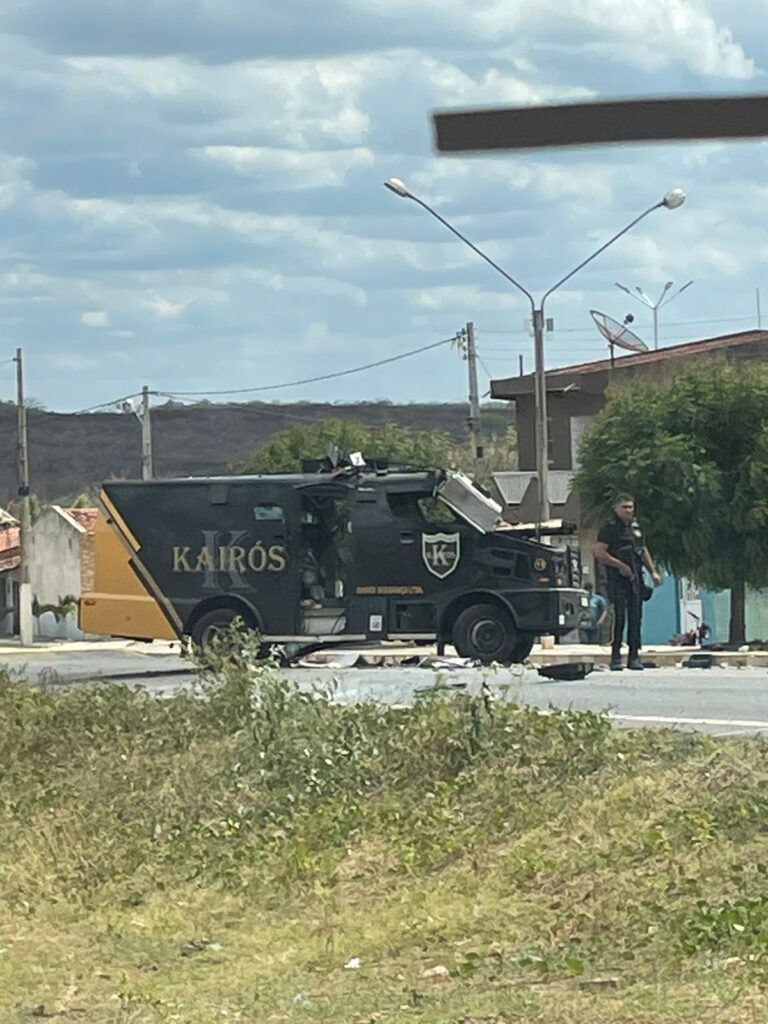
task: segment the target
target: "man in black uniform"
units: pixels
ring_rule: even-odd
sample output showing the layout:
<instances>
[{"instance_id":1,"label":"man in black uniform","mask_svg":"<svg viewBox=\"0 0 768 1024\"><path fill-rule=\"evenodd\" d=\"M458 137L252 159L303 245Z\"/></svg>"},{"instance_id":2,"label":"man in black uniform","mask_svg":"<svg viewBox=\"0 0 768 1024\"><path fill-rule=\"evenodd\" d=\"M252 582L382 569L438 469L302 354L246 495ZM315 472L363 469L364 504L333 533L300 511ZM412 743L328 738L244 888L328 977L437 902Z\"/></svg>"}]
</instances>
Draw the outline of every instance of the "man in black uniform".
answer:
<instances>
[{"instance_id":1,"label":"man in black uniform","mask_svg":"<svg viewBox=\"0 0 768 1024\"><path fill-rule=\"evenodd\" d=\"M655 586L660 586L661 579L643 539L642 533L635 519L635 501L631 496L625 494L618 497L614 506L614 517L599 530L594 552L595 558L607 567L609 597L614 607L614 624L610 669L621 670L621 644L626 620L627 625L629 653L627 668L635 670L643 669L639 658L643 583L642 566L646 565Z\"/></svg>"}]
</instances>

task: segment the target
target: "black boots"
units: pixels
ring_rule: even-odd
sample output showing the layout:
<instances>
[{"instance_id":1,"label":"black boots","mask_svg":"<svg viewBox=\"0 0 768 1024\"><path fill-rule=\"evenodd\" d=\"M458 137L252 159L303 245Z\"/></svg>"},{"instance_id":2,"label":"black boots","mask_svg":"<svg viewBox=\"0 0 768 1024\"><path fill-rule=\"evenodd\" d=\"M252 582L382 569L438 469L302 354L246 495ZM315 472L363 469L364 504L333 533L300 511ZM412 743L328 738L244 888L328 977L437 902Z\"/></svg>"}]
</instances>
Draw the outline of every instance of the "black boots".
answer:
<instances>
[{"instance_id":1,"label":"black boots","mask_svg":"<svg viewBox=\"0 0 768 1024\"><path fill-rule=\"evenodd\" d=\"M627 668L630 670L643 670L643 666L637 654L630 654L628 659ZM621 671L623 667L621 656L613 651L609 667L611 671Z\"/></svg>"}]
</instances>

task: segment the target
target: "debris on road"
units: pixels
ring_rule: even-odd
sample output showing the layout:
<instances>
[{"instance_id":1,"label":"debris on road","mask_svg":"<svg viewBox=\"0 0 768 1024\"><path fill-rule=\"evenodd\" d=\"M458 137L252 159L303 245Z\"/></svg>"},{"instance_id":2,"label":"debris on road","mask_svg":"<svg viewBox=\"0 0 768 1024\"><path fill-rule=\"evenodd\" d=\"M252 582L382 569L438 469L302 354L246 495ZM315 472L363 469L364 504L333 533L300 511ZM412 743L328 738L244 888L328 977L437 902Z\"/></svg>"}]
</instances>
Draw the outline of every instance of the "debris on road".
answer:
<instances>
[{"instance_id":1,"label":"debris on road","mask_svg":"<svg viewBox=\"0 0 768 1024\"><path fill-rule=\"evenodd\" d=\"M594 670L594 662L583 662L578 662L558 664L538 668L538 675L557 681L573 681L583 679Z\"/></svg>"},{"instance_id":2,"label":"debris on road","mask_svg":"<svg viewBox=\"0 0 768 1024\"><path fill-rule=\"evenodd\" d=\"M683 662L683 667L692 668L712 668L715 663L714 655L709 653L697 653L692 655Z\"/></svg>"}]
</instances>

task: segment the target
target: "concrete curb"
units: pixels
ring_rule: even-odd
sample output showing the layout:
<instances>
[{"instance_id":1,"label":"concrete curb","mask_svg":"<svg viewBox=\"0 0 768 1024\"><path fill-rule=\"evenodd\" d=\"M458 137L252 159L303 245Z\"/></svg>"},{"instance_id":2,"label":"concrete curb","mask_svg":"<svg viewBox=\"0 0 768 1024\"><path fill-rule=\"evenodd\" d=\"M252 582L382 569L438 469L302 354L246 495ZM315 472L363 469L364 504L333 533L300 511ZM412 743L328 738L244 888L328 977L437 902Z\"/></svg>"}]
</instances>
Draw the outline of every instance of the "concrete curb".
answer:
<instances>
[{"instance_id":1,"label":"concrete curb","mask_svg":"<svg viewBox=\"0 0 768 1024\"><path fill-rule=\"evenodd\" d=\"M128 640L39 640L28 646L22 646L20 642L13 638L4 638L0 643L0 658L6 657L33 656L40 654L69 654L87 652L121 651L142 655L179 655L179 645L163 641L148 644L140 641Z\"/></svg>"}]
</instances>

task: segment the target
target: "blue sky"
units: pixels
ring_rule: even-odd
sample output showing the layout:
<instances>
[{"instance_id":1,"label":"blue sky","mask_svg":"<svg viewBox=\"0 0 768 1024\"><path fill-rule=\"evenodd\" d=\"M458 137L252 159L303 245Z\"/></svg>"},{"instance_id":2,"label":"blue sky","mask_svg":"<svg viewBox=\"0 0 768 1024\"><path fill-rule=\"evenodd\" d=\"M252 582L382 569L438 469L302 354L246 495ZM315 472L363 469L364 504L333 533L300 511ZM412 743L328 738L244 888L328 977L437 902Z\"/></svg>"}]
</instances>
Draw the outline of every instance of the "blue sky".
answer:
<instances>
[{"instance_id":1,"label":"blue sky","mask_svg":"<svg viewBox=\"0 0 768 1024\"><path fill-rule=\"evenodd\" d=\"M756 288L763 286L764 321L768 325L768 144L760 142L634 146L463 157L441 157L432 151L429 112L438 109L628 96L768 91L768 2L762 0L453 0L140 0L4 0L0 12L0 218L0 360L24 348L29 392L52 409L77 411L149 387L172 393L218 391L283 383L375 361L450 337L469 319L476 323L482 382L516 372L520 353L533 366L524 299L420 208L385 191L382 180L396 175L538 295L674 185L684 187L690 199L679 211L659 210L550 299L549 366L600 357L606 349L587 315L593 306L619 318L632 311L638 333L651 342L650 314L612 286L615 280L657 294L666 280L696 282L661 314L661 343L670 344L756 326ZM461 401L466 394L465 365L446 346L365 374L258 395L275 400ZM0 369L0 399L13 397L13 375Z\"/></svg>"}]
</instances>

